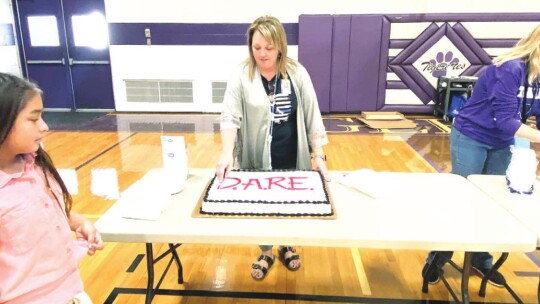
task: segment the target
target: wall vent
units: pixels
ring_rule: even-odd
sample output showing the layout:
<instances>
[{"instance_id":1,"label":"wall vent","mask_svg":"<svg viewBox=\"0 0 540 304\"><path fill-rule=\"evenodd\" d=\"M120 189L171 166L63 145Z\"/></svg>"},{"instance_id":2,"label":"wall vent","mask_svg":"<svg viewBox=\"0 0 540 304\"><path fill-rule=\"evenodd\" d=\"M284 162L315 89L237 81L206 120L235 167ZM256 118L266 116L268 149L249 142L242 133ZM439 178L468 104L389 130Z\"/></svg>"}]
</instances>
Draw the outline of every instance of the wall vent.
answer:
<instances>
[{"instance_id":1,"label":"wall vent","mask_svg":"<svg viewBox=\"0 0 540 304\"><path fill-rule=\"evenodd\" d=\"M137 80L131 79L129 80L125 80L125 83L127 102L163 103L193 103L193 81L167 80Z\"/></svg>"},{"instance_id":2,"label":"wall vent","mask_svg":"<svg viewBox=\"0 0 540 304\"><path fill-rule=\"evenodd\" d=\"M216 104L217 103L222 103L223 101L227 83L226 81L215 81L213 82L212 83L212 103Z\"/></svg>"}]
</instances>

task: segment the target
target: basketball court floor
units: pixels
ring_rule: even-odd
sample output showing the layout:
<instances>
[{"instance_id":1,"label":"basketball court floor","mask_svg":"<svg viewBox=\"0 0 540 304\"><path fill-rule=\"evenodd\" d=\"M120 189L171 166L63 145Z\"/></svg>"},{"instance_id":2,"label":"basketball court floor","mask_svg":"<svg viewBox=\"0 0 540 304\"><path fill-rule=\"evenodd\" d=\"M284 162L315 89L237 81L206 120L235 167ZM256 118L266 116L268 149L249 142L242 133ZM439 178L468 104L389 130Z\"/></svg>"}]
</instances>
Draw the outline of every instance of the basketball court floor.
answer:
<instances>
[{"instance_id":1,"label":"basketball court floor","mask_svg":"<svg viewBox=\"0 0 540 304\"><path fill-rule=\"evenodd\" d=\"M442 283L431 285L428 294L421 293L421 272L427 251L403 250L381 250L354 248L297 247L303 263L300 271L290 272L277 261L263 281L254 281L250 275L250 268L259 253L257 246L183 244L178 250L184 267L184 284L176 283L175 271L170 271L161 283L162 290L155 297L153 303L413 303L451 303L452 298ZM115 203L121 193L150 170L162 166L160 135L184 136L187 145L190 168L214 168L220 152L219 116L212 114L192 114L68 113L46 112L44 118L51 128L43 143L57 166L63 173L74 198L74 210L95 221ZM449 124L432 116L407 116L418 124L415 129L370 129L350 114L324 116L330 143L325 147L328 169L345 171L365 168L377 171L408 172L450 172ZM145 244L119 243L106 243L106 248L94 256L83 258L80 267L86 290L95 303L144 303L146 282ZM512 287L525 303L535 303L540 271L540 255L536 253L511 254L501 270ZM488 286L486 298L477 296L481 278L471 275L469 291L472 303L515 303L514 299L504 289ZM459 273L448 266L445 271L451 286L457 291L460 286ZM168 244L155 244L155 255L166 250ZM156 265L157 274L163 271L168 264L165 260ZM457 252L454 259L459 265L462 260L463 253ZM440 196L453 195L450 190ZM493 253L496 258L501 253Z\"/></svg>"}]
</instances>

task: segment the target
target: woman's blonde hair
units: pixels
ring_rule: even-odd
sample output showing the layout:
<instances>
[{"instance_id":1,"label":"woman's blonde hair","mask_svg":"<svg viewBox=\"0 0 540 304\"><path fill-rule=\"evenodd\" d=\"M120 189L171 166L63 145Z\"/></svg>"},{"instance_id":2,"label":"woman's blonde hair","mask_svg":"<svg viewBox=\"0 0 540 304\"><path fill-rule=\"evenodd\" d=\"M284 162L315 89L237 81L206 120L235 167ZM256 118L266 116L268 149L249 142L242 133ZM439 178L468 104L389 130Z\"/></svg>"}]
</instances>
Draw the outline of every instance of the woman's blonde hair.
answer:
<instances>
[{"instance_id":1,"label":"woman's blonde hair","mask_svg":"<svg viewBox=\"0 0 540 304\"><path fill-rule=\"evenodd\" d=\"M518 59L522 59L529 63L529 74L527 75L527 79L529 83L534 81L540 74L540 25L538 25L529 35L521 39L510 51L495 58L492 62L496 65L499 66L506 62L510 60Z\"/></svg>"},{"instance_id":2,"label":"woman's blonde hair","mask_svg":"<svg viewBox=\"0 0 540 304\"><path fill-rule=\"evenodd\" d=\"M253 37L256 31L259 31L265 39L275 47L278 51L277 71L282 79L288 79L286 67L288 62L287 49L287 40L284 27L278 19L272 16L261 16L254 21L250 26L246 34L250 57L246 60L249 67L249 79L252 80L254 75L256 64L252 48Z\"/></svg>"}]
</instances>

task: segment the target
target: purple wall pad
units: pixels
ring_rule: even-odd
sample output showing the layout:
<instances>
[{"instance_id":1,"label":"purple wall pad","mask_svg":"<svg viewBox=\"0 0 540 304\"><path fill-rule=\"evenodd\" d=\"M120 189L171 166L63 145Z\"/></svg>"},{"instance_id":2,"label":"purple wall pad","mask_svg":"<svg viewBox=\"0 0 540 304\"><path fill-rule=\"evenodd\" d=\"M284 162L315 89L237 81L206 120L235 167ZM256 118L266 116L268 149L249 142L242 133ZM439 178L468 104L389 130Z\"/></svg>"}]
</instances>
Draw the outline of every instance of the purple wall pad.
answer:
<instances>
[{"instance_id":1,"label":"purple wall pad","mask_svg":"<svg viewBox=\"0 0 540 304\"><path fill-rule=\"evenodd\" d=\"M146 45L146 39L144 33L145 28L151 29L152 45L246 45L246 32L250 24L246 23L242 24L212 23L191 24L185 23L109 23L110 45ZM298 45L298 23L283 23L286 32L289 45Z\"/></svg>"},{"instance_id":2,"label":"purple wall pad","mask_svg":"<svg viewBox=\"0 0 540 304\"><path fill-rule=\"evenodd\" d=\"M393 66L392 69L397 76L406 84L408 88L412 91L419 97L421 101L425 103L425 104L428 103L431 98L417 83L405 70L405 66Z\"/></svg>"},{"instance_id":3,"label":"purple wall pad","mask_svg":"<svg viewBox=\"0 0 540 304\"><path fill-rule=\"evenodd\" d=\"M332 17L329 15L302 15L299 20L299 44L306 47L299 48L298 55L299 60L306 68L309 72L318 98L320 110L326 113L330 111L330 84L332 49Z\"/></svg>"},{"instance_id":4,"label":"purple wall pad","mask_svg":"<svg viewBox=\"0 0 540 304\"><path fill-rule=\"evenodd\" d=\"M9 23L0 23L0 35L4 36L0 38L0 46L10 46L15 45L15 40L13 28L13 24Z\"/></svg>"},{"instance_id":5,"label":"purple wall pad","mask_svg":"<svg viewBox=\"0 0 540 304\"><path fill-rule=\"evenodd\" d=\"M444 36L445 31L445 27L438 28L435 24L431 24L425 31L420 34L416 40L412 43L390 62L392 69L401 80L419 97L421 101L427 104L430 100L434 100L436 96L435 90L429 82L412 65L415 61Z\"/></svg>"},{"instance_id":6,"label":"purple wall pad","mask_svg":"<svg viewBox=\"0 0 540 304\"><path fill-rule=\"evenodd\" d=\"M402 68L412 79L422 91L421 92L417 89L412 91L426 104L431 100L435 100L436 96L435 90L431 84L420 74L416 68L411 65L403 65ZM422 95L422 93L425 94L426 95ZM423 96L428 96L426 97Z\"/></svg>"},{"instance_id":7,"label":"purple wall pad","mask_svg":"<svg viewBox=\"0 0 540 304\"><path fill-rule=\"evenodd\" d=\"M399 55L395 58L400 57L401 61L400 64L405 65L411 65L430 48L437 42L445 35L447 25L446 24L441 27L434 33L428 36L423 33L418 37L416 41L421 41L422 43L414 48L410 47L407 48L403 51L407 51L408 56L407 56L402 59ZM400 62L396 59L392 63Z\"/></svg>"},{"instance_id":8,"label":"purple wall pad","mask_svg":"<svg viewBox=\"0 0 540 304\"><path fill-rule=\"evenodd\" d=\"M457 31L447 24L442 25L434 34L431 29L431 26L425 31L408 47L404 50L390 62L391 67L398 65L402 66L404 70L394 69L397 73L403 72L407 73L409 77L403 78L404 75L398 75L423 102L426 103L436 99L436 91L430 83L412 65L416 60L445 35L463 54L469 61L472 67L470 70L466 70L462 75L471 75L481 67L490 63L491 59L487 54L459 23L457 25ZM416 82L417 86L412 86L411 81ZM431 34L429 37L425 34L429 32ZM417 47L417 43L422 45Z\"/></svg>"},{"instance_id":9,"label":"purple wall pad","mask_svg":"<svg viewBox=\"0 0 540 304\"><path fill-rule=\"evenodd\" d=\"M456 47L460 48L461 52L461 47L469 49L472 52L479 58L482 64L491 64L491 59L489 56L476 40L471 36L469 32L465 29L461 23L456 23L454 26L449 28L447 35L451 41L453 37L453 30L456 35L460 37L463 45L455 41ZM452 37L448 34L452 33Z\"/></svg>"},{"instance_id":10,"label":"purple wall pad","mask_svg":"<svg viewBox=\"0 0 540 304\"><path fill-rule=\"evenodd\" d=\"M405 48L413 42L415 40L409 39L393 39L391 40L390 41L389 48ZM386 18L384 19L389 23Z\"/></svg>"},{"instance_id":11,"label":"purple wall pad","mask_svg":"<svg viewBox=\"0 0 540 304\"><path fill-rule=\"evenodd\" d=\"M520 40L516 39L478 39L474 41L476 41L481 48L508 48L513 46ZM389 48L405 48L415 40L409 39L391 39ZM454 29L456 29L455 27L454 25ZM474 38L470 37L474 40Z\"/></svg>"},{"instance_id":12,"label":"purple wall pad","mask_svg":"<svg viewBox=\"0 0 540 304\"><path fill-rule=\"evenodd\" d=\"M358 111L362 110L371 111L377 110L376 104L378 91L380 68L379 64L381 59L380 54L382 39L381 35L382 29L382 16L378 15L353 15L351 22L351 34L348 87L347 102L347 111ZM384 59L386 62L387 54Z\"/></svg>"},{"instance_id":13,"label":"purple wall pad","mask_svg":"<svg viewBox=\"0 0 540 304\"><path fill-rule=\"evenodd\" d=\"M338 112L347 111L347 98L348 86L349 64L351 33L351 15L346 15L344 16L334 16L333 21L332 57L330 87L330 112L336 111Z\"/></svg>"},{"instance_id":14,"label":"purple wall pad","mask_svg":"<svg viewBox=\"0 0 540 304\"><path fill-rule=\"evenodd\" d=\"M540 13L437 13L435 14L409 14L405 15L401 14L386 14L385 16L393 23L429 22L482 22L527 21L539 22L540 18Z\"/></svg>"},{"instance_id":15,"label":"purple wall pad","mask_svg":"<svg viewBox=\"0 0 540 304\"><path fill-rule=\"evenodd\" d=\"M475 76L478 72L482 71L486 65L471 65L464 71L463 72L461 75L471 76Z\"/></svg>"},{"instance_id":16,"label":"purple wall pad","mask_svg":"<svg viewBox=\"0 0 540 304\"><path fill-rule=\"evenodd\" d=\"M509 48L514 46L519 40L517 39L479 39L475 41L483 48Z\"/></svg>"},{"instance_id":17,"label":"purple wall pad","mask_svg":"<svg viewBox=\"0 0 540 304\"><path fill-rule=\"evenodd\" d=\"M394 58L390 64L397 63L395 64L400 64L407 58L417 49L423 45L427 39L439 31L439 27L435 24L432 24L426 28L408 47L403 50Z\"/></svg>"},{"instance_id":18,"label":"purple wall pad","mask_svg":"<svg viewBox=\"0 0 540 304\"><path fill-rule=\"evenodd\" d=\"M376 105L376 109L380 108L384 105L386 97L386 85L387 74L383 72L388 69L389 65L389 60L383 60L389 57L390 37L391 24L388 19L383 16L382 20L381 41L379 67L379 77Z\"/></svg>"},{"instance_id":19,"label":"purple wall pad","mask_svg":"<svg viewBox=\"0 0 540 304\"><path fill-rule=\"evenodd\" d=\"M408 89L408 86L404 83L402 81L388 80L386 83L386 89Z\"/></svg>"},{"instance_id":20,"label":"purple wall pad","mask_svg":"<svg viewBox=\"0 0 540 304\"><path fill-rule=\"evenodd\" d=\"M448 27L446 32L446 36L463 54L469 61L472 64L481 64L483 63L480 57L478 57L476 53L470 49L470 47L466 44L465 43L462 38L457 35L450 27ZM480 50L485 53L484 54L489 60L489 57L481 48ZM479 48L479 44L476 44L478 47Z\"/></svg>"},{"instance_id":21,"label":"purple wall pad","mask_svg":"<svg viewBox=\"0 0 540 304\"><path fill-rule=\"evenodd\" d=\"M452 27L448 27L446 35L463 54L470 62L472 64L479 64L486 65L491 63L491 59L487 53L480 46L468 32L459 23Z\"/></svg>"}]
</instances>

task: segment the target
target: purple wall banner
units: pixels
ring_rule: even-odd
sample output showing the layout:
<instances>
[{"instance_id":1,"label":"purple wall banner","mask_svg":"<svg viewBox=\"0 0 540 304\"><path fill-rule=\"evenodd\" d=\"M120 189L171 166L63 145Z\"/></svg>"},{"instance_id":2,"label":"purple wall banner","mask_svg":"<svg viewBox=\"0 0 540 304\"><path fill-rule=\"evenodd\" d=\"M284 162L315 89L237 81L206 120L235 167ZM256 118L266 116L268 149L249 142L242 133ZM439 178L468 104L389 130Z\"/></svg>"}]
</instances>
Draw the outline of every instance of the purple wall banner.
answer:
<instances>
[{"instance_id":1,"label":"purple wall banner","mask_svg":"<svg viewBox=\"0 0 540 304\"><path fill-rule=\"evenodd\" d=\"M315 16L300 16L299 32L305 33L299 36L299 45L311 46L316 44L316 47L307 47L299 48L298 54L299 60L306 68L310 74L318 99L321 112L330 112L330 80L332 61L332 26L333 18L329 15L317 15Z\"/></svg>"},{"instance_id":2,"label":"purple wall banner","mask_svg":"<svg viewBox=\"0 0 540 304\"><path fill-rule=\"evenodd\" d=\"M379 92L378 88L379 84L379 77L380 61L384 60L386 65L386 60L388 53L381 49L382 41L381 35L383 24L381 15L354 15L351 21L351 37L358 37L350 40L350 51L347 105L346 112L362 111L373 111L377 110L377 103Z\"/></svg>"},{"instance_id":3,"label":"purple wall banner","mask_svg":"<svg viewBox=\"0 0 540 304\"><path fill-rule=\"evenodd\" d=\"M539 22L540 13L472 13L454 14L416 14L400 15L396 14L376 15L301 15L299 21L299 61L305 62L314 82L321 106L325 112L347 112L389 110L410 113L433 113L432 101L436 101L436 83L438 78L444 76L478 76L492 60L485 48L511 48L518 40L501 37L490 39L480 38L476 39L467 29L463 22L483 22L487 24L501 22ZM413 39L391 39L390 32L393 25L400 23L428 23L428 26ZM394 100L388 105L386 93L409 90L422 104L412 102L400 104ZM327 66L329 57L332 65ZM391 94L395 100L397 95Z\"/></svg>"},{"instance_id":4,"label":"purple wall banner","mask_svg":"<svg viewBox=\"0 0 540 304\"><path fill-rule=\"evenodd\" d=\"M337 112L346 111L348 103L349 79L350 42L351 28L351 21L352 17L349 15L344 15L342 16L335 16L333 19L333 33L331 49L331 67L329 72L331 76L330 81L330 99L326 102L330 105L328 108L328 112Z\"/></svg>"},{"instance_id":5,"label":"purple wall banner","mask_svg":"<svg viewBox=\"0 0 540 304\"><path fill-rule=\"evenodd\" d=\"M432 14L386 14L385 17L389 19L391 23L401 23L424 22L482 22L527 21L538 22L540 14L538 13L436 13Z\"/></svg>"},{"instance_id":6,"label":"purple wall banner","mask_svg":"<svg viewBox=\"0 0 540 304\"><path fill-rule=\"evenodd\" d=\"M380 36L383 31L382 15L343 15L339 16L323 15L301 15L299 26L299 61L306 66L311 75L318 96L321 112L356 112L362 109L376 110L380 92L384 95L384 88L379 91L379 70L381 66L381 58L385 67L388 54L388 47L382 50L380 46L388 45L387 40ZM353 36L362 39L352 39ZM380 57L382 51L384 56Z\"/></svg>"}]
</instances>

